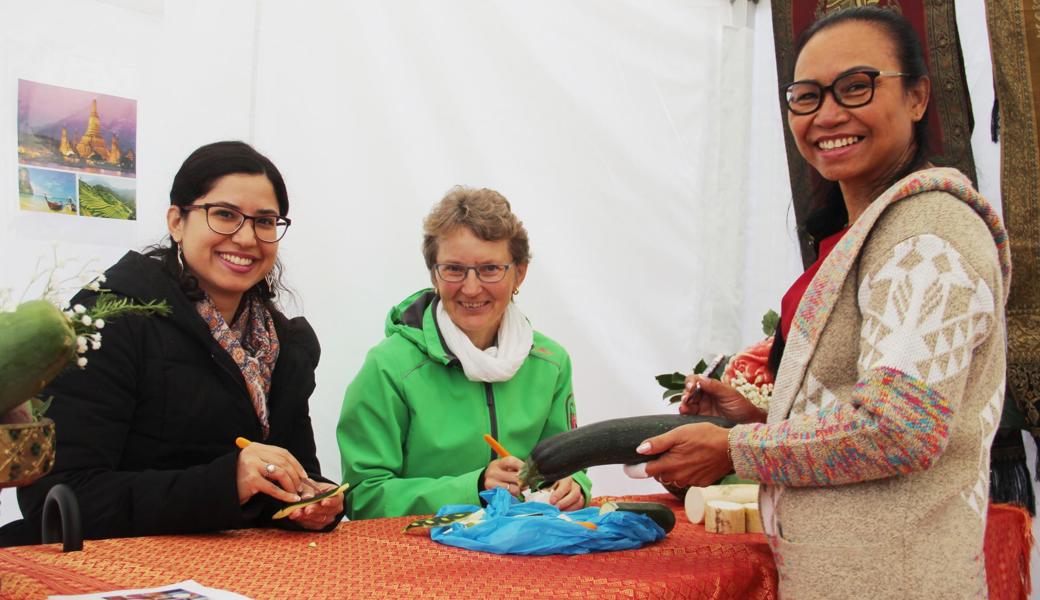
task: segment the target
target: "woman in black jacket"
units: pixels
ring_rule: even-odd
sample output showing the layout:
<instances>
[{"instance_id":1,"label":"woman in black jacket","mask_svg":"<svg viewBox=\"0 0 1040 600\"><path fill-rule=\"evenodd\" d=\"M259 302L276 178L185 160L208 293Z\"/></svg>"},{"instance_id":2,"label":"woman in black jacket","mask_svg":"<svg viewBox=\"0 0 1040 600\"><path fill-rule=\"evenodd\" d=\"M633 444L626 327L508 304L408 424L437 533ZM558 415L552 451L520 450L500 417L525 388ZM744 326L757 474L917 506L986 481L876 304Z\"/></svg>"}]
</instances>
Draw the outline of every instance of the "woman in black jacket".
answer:
<instances>
[{"instance_id":1,"label":"woman in black jacket","mask_svg":"<svg viewBox=\"0 0 1040 600\"><path fill-rule=\"evenodd\" d=\"M41 395L54 397L48 416L56 422L57 452L53 472L17 493L24 520L5 529L0 541L7 543L38 543L43 499L55 483L69 484L78 496L86 539L195 532L279 524L292 528L332 530L344 511L341 494L297 510L285 520L272 521L271 515L286 503L312 496L333 486L321 478L307 405L321 348L304 318L286 319L272 303L279 276L278 242L289 225L287 188L274 164L243 142L220 142L201 147L188 157L174 179L167 218L171 241L141 254L131 251L105 273L103 288L136 302L164 301L171 310L168 316L124 316L105 326L102 347L90 353L85 369L72 369L56 379ZM71 303L88 305L96 301L97 292L81 292ZM240 450L234 442L239 437L255 441Z\"/></svg>"}]
</instances>

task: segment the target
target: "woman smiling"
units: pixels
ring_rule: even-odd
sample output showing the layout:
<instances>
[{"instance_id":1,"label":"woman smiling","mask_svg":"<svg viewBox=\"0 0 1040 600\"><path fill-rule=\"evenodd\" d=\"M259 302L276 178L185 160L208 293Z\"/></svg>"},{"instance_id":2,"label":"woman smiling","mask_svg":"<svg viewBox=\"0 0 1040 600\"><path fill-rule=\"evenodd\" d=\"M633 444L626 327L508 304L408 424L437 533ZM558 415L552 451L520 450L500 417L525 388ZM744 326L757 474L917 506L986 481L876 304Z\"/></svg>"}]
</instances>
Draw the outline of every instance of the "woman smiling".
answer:
<instances>
[{"instance_id":1,"label":"woman smiling","mask_svg":"<svg viewBox=\"0 0 1040 600\"><path fill-rule=\"evenodd\" d=\"M342 495L294 511L286 521L272 521L271 515L283 505L333 487L321 479L307 407L320 351L314 331L303 318L286 319L273 303L279 283L278 246L290 224L288 197L282 176L271 161L243 142L221 142L201 147L187 158L174 178L166 220L171 241L142 254L130 252L106 272L105 287L117 296L139 302L164 302L170 309L170 316L127 316L106 326L103 347L92 354L86 369L67 371L42 393L55 397L48 415L56 422L58 451L53 472L17 494L28 525L4 542L38 543L42 504L47 491L58 482L71 486L79 499L85 538L99 538L193 532L279 524L313 530L331 530L342 512ZM83 292L72 300L83 305L95 302L98 294ZM256 441L240 450L235 444L237 436Z\"/></svg>"},{"instance_id":2,"label":"woman smiling","mask_svg":"<svg viewBox=\"0 0 1040 600\"><path fill-rule=\"evenodd\" d=\"M575 426L570 359L562 347L533 329L513 300L525 278L530 258L527 233L500 193L458 187L437 204L424 222L423 254L434 287L416 292L391 309L386 322L386 338L369 352L363 367L346 391L338 432L345 480L352 485L346 508L352 519L432 513L447 503L478 504L480 491L500 486L519 496L519 472L524 463L516 456L496 457L483 440L484 433L496 437L508 451L524 457L540 440ZM590 482L583 472L559 481L548 500L564 510L581 508L589 496Z\"/></svg>"},{"instance_id":3,"label":"woman smiling","mask_svg":"<svg viewBox=\"0 0 1040 600\"><path fill-rule=\"evenodd\" d=\"M681 410L690 414L720 415L739 423L729 431L707 424L686 425L640 444L639 453L664 455L646 464L644 472L672 485L707 485L729 472L763 483L760 501L765 528L777 560L781 598L985 598L987 593L983 547L988 502L990 445L999 422L1005 387L1005 304L1011 279L1007 234L995 212L961 173L928 164L925 119L931 89L922 49L909 22L889 9L857 8L831 13L810 27L800 40L791 83L782 86L790 130L802 157L826 180L807 228L817 242L819 258L792 286L783 299L780 332L774 345L775 387L767 415L726 384L696 375L689 376Z\"/></svg>"}]
</instances>

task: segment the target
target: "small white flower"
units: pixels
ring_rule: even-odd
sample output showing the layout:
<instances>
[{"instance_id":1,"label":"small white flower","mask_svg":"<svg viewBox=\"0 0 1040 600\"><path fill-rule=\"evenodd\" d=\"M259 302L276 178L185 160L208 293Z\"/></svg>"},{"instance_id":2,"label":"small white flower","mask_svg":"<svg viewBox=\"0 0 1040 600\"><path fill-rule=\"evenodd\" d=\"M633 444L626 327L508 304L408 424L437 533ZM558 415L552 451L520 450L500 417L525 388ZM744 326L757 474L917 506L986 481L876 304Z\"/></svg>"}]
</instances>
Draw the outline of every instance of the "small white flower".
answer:
<instances>
[{"instance_id":1,"label":"small white flower","mask_svg":"<svg viewBox=\"0 0 1040 600\"><path fill-rule=\"evenodd\" d=\"M98 341L93 341L91 344L92 349L96 351L100 349L102 344Z\"/></svg>"},{"instance_id":2,"label":"small white flower","mask_svg":"<svg viewBox=\"0 0 1040 600\"><path fill-rule=\"evenodd\" d=\"M104 320L102 319L98 319L94 321L94 327L99 330L104 328L105 324Z\"/></svg>"},{"instance_id":3,"label":"small white flower","mask_svg":"<svg viewBox=\"0 0 1040 600\"><path fill-rule=\"evenodd\" d=\"M103 274L99 274L97 278L97 281L101 283L105 283L107 280L106 276Z\"/></svg>"},{"instance_id":4,"label":"small white flower","mask_svg":"<svg viewBox=\"0 0 1040 600\"><path fill-rule=\"evenodd\" d=\"M83 315L81 319L81 321L84 325L89 326L93 323L93 322L92 318L88 315Z\"/></svg>"},{"instance_id":5,"label":"small white flower","mask_svg":"<svg viewBox=\"0 0 1040 600\"><path fill-rule=\"evenodd\" d=\"M95 281L87 285L85 289L92 291L100 291L100 287L99 282Z\"/></svg>"},{"instance_id":6,"label":"small white flower","mask_svg":"<svg viewBox=\"0 0 1040 600\"><path fill-rule=\"evenodd\" d=\"M86 308L82 305L78 304L73 307L73 311L77 314L83 314L86 312Z\"/></svg>"},{"instance_id":7,"label":"small white flower","mask_svg":"<svg viewBox=\"0 0 1040 600\"><path fill-rule=\"evenodd\" d=\"M86 346L87 344L87 339L86 337L81 335L77 337L77 344L81 346Z\"/></svg>"},{"instance_id":8,"label":"small white flower","mask_svg":"<svg viewBox=\"0 0 1040 600\"><path fill-rule=\"evenodd\" d=\"M77 361L77 365L81 368L83 368L87 365L88 361L86 357L80 357Z\"/></svg>"},{"instance_id":9,"label":"small white flower","mask_svg":"<svg viewBox=\"0 0 1040 600\"><path fill-rule=\"evenodd\" d=\"M101 334L99 333L94 333L89 336L92 340L100 343L101 339Z\"/></svg>"}]
</instances>

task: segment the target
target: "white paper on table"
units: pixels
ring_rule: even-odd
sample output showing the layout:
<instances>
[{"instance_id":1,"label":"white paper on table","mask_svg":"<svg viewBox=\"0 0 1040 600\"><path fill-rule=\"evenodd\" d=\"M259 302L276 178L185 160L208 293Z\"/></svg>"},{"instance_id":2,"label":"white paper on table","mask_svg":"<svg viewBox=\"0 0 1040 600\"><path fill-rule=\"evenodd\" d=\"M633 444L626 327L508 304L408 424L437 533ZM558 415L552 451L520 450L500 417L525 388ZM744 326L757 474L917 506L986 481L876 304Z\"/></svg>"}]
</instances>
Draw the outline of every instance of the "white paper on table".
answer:
<instances>
[{"instance_id":1,"label":"white paper on table","mask_svg":"<svg viewBox=\"0 0 1040 600\"><path fill-rule=\"evenodd\" d=\"M48 596L48 600L124 600L124 596L133 595L137 598L141 598L143 594L148 594L147 600L252 600L245 596L229 591L206 587L193 580L187 580L153 588L128 589L80 595L56 595Z\"/></svg>"},{"instance_id":2,"label":"white paper on table","mask_svg":"<svg viewBox=\"0 0 1040 600\"><path fill-rule=\"evenodd\" d=\"M548 488L537 490L538 491L524 490L522 494L525 502L540 502L548 504L551 496L552 490Z\"/></svg>"}]
</instances>

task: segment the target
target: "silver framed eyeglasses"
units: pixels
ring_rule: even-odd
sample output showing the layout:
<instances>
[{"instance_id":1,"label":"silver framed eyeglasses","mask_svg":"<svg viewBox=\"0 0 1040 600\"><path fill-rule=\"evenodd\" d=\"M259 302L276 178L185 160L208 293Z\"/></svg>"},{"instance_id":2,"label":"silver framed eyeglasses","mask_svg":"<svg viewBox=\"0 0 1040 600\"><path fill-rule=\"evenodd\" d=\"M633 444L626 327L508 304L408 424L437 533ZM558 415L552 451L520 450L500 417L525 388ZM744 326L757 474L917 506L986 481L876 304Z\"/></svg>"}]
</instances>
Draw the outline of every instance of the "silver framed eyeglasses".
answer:
<instances>
[{"instance_id":1,"label":"silver framed eyeglasses","mask_svg":"<svg viewBox=\"0 0 1040 600\"><path fill-rule=\"evenodd\" d=\"M848 108L856 108L870 103L873 100L877 77L910 77L907 73L869 69L862 69L840 75L827 87L813 80L797 81L781 86L788 109L795 115L806 115L814 113L821 107L825 93L829 90L838 105Z\"/></svg>"},{"instance_id":2,"label":"silver framed eyeglasses","mask_svg":"<svg viewBox=\"0 0 1040 600\"><path fill-rule=\"evenodd\" d=\"M480 281L486 283L495 283L503 280L512 264L495 264L465 265L453 263L437 263L433 268L441 280L445 282L456 283L464 281L467 277L470 270L473 270Z\"/></svg>"},{"instance_id":3,"label":"silver framed eyeglasses","mask_svg":"<svg viewBox=\"0 0 1040 600\"><path fill-rule=\"evenodd\" d=\"M213 232L224 235L232 235L241 229L246 220L252 220L255 237L261 242L272 243L278 242L285 234L292 221L289 218L277 215L247 215L235 208L224 205L206 203L208 204L182 206L181 211L198 210L205 210L207 225Z\"/></svg>"}]
</instances>

